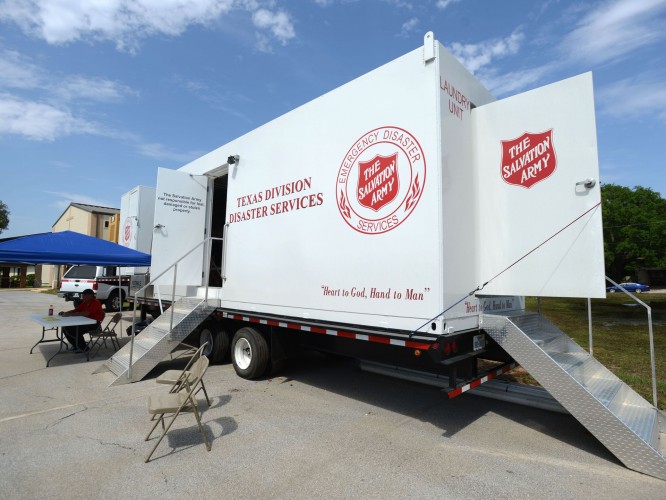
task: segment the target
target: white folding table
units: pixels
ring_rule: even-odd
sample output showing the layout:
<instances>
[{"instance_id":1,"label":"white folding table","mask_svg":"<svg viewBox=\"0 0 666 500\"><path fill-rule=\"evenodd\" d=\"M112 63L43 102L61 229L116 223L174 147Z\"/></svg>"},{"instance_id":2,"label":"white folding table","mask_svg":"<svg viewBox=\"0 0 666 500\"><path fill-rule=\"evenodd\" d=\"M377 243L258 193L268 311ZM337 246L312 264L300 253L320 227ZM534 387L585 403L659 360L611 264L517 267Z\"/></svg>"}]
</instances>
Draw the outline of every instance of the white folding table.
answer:
<instances>
[{"instance_id":1,"label":"white folding table","mask_svg":"<svg viewBox=\"0 0 666 500\"><path fill-rule=\"evenodd\" d=\"M42 326L42 334L40 339L33 346L30 351L31 354L33 350L39 343L60 342L59 350L48 360L46 366L48 367L51 360L57 355L68 350L65 341L62 331L62 327L71 326L77 327L87 325L97 324L96 320L82 316L63 316L55 315L51 316L44 314L34 314L28 318ZM54 330L56 338L45 339L46 332ZM85 346L74 346L83 350Z\"/></svg>"}]
</instances>

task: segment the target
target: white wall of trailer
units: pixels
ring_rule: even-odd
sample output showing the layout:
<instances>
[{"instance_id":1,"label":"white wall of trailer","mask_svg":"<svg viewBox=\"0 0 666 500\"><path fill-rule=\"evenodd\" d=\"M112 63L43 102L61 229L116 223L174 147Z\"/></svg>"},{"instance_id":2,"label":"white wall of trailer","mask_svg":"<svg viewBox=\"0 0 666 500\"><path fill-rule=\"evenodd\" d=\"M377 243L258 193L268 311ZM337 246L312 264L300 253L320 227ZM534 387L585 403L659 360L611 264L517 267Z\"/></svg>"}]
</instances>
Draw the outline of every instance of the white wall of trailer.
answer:
<instances>
[{"instance_id":1,"label":"white wall of trailer","mask_svg":"<svg viewBox=\"0 0 666 500\"><path fill-rule=\"evenodd\" d=\"M225 163L228 155L240 155L240 162L229 169L226 250L226 281L220 295L225 307L394 328L412 328L441 310L441 272L439 216L437 110L438 75L437 64L423 62L423 49L418 49L269 123L184 167L183 171L198 175ZM358 200L358 188L377 179L374 199ZM382 172L391 171L391 175L375 175L370 161L378 161ZM359 180L359 161L369 173Z\"/></svg>"},{"instance_id":2,"label":"white wall of trailer","mask_svg":"<svg viewBox=\"0 0 666 500\"><path fill-rule=\"evenodd\" d=\"M474 163L474 142L472 110L475 106L482 106L496 99L443 47L437 43L439 68L438 93L440 114L441 174L440 184L441 196L441 217L442 247L440 253L443 259L443 290L444 309L448 308L477 287L480 279L477 262L484 250L480 246L477 233L474 229L478 222L478 211L475 201L477 196ZM490 306L479 306L475 298L467 298L447 312L448 317L464 316L484 310L505 310L520 306L521 302L516 299L490 302ZM466 322L458 322L457 328L476 326L471 316Z\"/></svg>"}]
</instances>

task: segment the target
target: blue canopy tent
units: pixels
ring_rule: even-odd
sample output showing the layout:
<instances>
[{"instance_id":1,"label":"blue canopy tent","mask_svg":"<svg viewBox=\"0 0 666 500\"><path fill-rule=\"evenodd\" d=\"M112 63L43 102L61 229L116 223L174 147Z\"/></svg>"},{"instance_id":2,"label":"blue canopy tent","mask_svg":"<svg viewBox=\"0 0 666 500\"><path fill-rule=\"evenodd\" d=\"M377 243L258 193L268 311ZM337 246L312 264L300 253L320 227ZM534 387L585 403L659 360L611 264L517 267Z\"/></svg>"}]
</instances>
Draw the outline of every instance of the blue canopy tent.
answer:
<instances>
[{"instance_id":1,"label":"blue canopy tent","mask_svg":"<svg viewBox=\"0 0 666 500\"><path fill-rule=\"evenodd\" d=\"M0 242L0 263L43 264L67 264L82 265L139 267L150 266L151 255L131 249L112 242L70 231L61 232L36 234L8 240ZM119 286L122 286L121 279L119 275Z\"/></svg>"},{"instance_id":2,"label":"blue canopy tent","mask_svg":"<svg viewBox=\"0 0 666 500\"><path fill-rule=\"evenodd\" d=\"M30 264L82 264L102 266L118 266L137 267L150 266L151 256L147 254L101 239L70 231L38 234L13 239L0 243L0 262L6 262Z\"/></svg>"}]
</instances>

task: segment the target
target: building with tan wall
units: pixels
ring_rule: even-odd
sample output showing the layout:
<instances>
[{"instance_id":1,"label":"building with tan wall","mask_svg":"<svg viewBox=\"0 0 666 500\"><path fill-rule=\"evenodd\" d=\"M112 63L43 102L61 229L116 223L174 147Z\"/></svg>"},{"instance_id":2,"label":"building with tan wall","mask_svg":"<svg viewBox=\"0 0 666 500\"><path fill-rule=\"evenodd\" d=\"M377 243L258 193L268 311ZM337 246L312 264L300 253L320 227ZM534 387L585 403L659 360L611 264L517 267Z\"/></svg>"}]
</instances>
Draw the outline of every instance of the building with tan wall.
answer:
<instances>
[{"instance_id":1,"label":"building with tan wall","mask_svg":"<svg viewBox=\"0 0 666 500\"><path fill-rule=\"evenodd\" d=\"M119 217L119 209L113 208L89 205L78 203L70 203L63 213L52 226L52 232L58 232L68 230L111 241L117 242L117 232L115 235L110 233L111 218L114 216Z\"/></svg>"},{"instance_id":2,"label":"building with tan wall","mask_svg":"<svg viewBox=\"0 0 666 500\"><path fill-rule=\"evenodd\" d=\"M114 242L118 242L118 229L119 209L78 203L71 203L52 226L52 232L58 232L68 230ZM36 269L35 286L48 286L54 288L58 288L58 281L63 271L62 266L42 265L40 269Z\"/></svg>"}]
</instances>

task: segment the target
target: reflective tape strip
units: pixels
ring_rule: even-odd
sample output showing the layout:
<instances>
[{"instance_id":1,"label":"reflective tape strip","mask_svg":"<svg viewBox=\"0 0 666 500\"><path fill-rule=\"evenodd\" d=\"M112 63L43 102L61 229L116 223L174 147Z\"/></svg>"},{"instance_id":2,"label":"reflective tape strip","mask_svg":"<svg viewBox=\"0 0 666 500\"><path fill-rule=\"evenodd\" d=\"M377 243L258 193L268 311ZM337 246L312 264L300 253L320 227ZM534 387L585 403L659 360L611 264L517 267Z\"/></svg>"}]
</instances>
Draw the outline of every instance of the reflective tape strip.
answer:
<instances>
[{"instance_id":1,"label":"reflective tape strip","mask_svg":"<svg viewBox=\"0 0 666 500\"><path fill-rule=\"evenodd\" d=\"M475 388L488 381L515 368L517 364L515 362L504 366L499 369L469 383L465 385L448 392L449 400L463 393Z\"/></svg>"},{"instance_id":2,"label":"reflective tape strip","mask_svg":"<svg viewBox=\"0 0 666 500\"><path fill-rule=\"evenodd\" d=\"M273 320L262 319L255 317L246 316L223 312L223 317L230 319L253 323L257 323L311 333L316 333L355 340L359 340L382 344L426 350L430 348L431 344L409 341L374 335L362 334L349 331L326 328L313 325L305 325L296 323Z\"/></svg>"}]
</instances>

